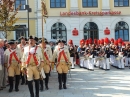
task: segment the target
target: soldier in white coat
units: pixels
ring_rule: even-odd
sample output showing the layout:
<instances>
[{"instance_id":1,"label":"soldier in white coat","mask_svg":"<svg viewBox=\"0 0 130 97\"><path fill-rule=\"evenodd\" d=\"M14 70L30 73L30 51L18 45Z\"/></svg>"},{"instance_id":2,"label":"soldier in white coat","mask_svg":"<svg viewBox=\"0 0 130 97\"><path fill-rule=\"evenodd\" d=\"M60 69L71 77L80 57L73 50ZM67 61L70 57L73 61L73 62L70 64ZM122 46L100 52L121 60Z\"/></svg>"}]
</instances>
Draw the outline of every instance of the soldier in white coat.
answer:
<instances>
[{"instance_id":1,"label":"soldier in white coat","mask_svg":"<svg viewBox=\"0 0 130 97\"><path fill-rule=\"evenodd\" d=\"M50 45L47 44L47 40L44 38L42 42L42 38L39 42L40 44L38 45L42 48L43 52L42 52L44 57L46 61L46 64L44 61L43 66L43 67L45 74L46 78L45 79L45 87L48 91L49 87L48 89L49 75L49 74L51 70L51 63L52 55L52 51ZM43 81L41 78L40 82L40 86L41 84L40 90L43 91Z\"/></svg>"},{"instance_id":2,"label":"soldier in white coat","mask_svg":"<svg viewBox=\"0 0 130 97\"><path fill-rule=\"evenodd\" d=\"M28 46L27 45L25 39L24 35L23 37L22 35L19 39L21 43L17 45L17 48L20 54L21 59L22 58L24 50L24 47ZM21 85L25 84L25 82L26 78L25 80L26 75L25 74L21 72L21 78L22 80ZM27 80L26 83L27 85Z\"/></svg>"},{"instance_id":3,"label":"soldier in white coat","mask_svg":"<svg viewBox=\"0 0 130 97\"><path fill-rule=\"evenodd\" d=\"M36 43L38 40L38 38L37 37L29 36L29 45L24 48L24 51L22 59L22 69L20 70L24 71L22 70L26 70L27 74L28 86L30 92L30 96L33 97L34 97L33 86L33 79L35 83L35 97L39 97L39 82L41 69L40 65L41 67L41 62L44 61L43 58L42 50L41 47L37 46Z\"/></svg>"},{"instance_id":4,"label":"soldier in white coat","mask_svg":"<svg viewBox=\"0 0 130 97\"><path fill-rule=\"evenodd\" d=\"M59 38L57 42L58 46L58 49L54 50L53 56L52 59L52 68L54 68L55 59L57 58L57 62L56 69L58 73L59 88L60 91L62 88L62 81L63 83L63 88L66 89L67 89L66 84L68 70L69 70L71 62L70 61L70 55L68 49L67 50L64 46L65 41L63 40L59 40Z\"/></svg>"},{"instance_id":5,"label":"soldier in white coat","mask_svg":"<svg viewBox=\"0 0 130 97\"><path fill-rule=\"evenodd\" d=\"M15 40L11 39L13 40L11 40L7 43L11 46L10 47L9 49L6 49L5 60L8 60L6 61L5 62L5 66L7 67L8 75L9 84L10 84L9 92L12 92L13 90L13 79L15 76L15 91L19 91L18 87L20 78L20 68L21 60L20 62L21 57L20 59L20 54L18 50L16 48Z\"/></svg>"}]
</instances>

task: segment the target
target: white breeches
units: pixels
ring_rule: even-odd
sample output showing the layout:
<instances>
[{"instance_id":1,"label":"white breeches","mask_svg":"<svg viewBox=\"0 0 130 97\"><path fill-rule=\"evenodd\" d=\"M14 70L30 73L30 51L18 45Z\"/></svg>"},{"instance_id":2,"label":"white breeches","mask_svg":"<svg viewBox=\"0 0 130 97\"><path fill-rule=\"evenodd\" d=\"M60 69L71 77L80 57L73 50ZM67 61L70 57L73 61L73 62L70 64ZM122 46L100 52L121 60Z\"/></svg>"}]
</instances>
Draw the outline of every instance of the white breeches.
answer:
<instances>
[{"instance_id":1,"label":"white breeches","mask_svg":"<svg viewBox=\"0 0 130 97\"><path fill-rule=\"evenodd\" d=\"M70 57L71 65L72 63L72 68L74 68L74 57Z\"/></svg>"},{"instance_id":2,"label":"white breeches","mask_svg":"<svg viewBox=\"0 0 130 97\"><path fill-rule=\"evenodd\" d=\"M104 69L106 65L106 60L104 59L103 58L100 62L100 68L103 68Z\"/></svg>"},{"instance_id":3,"label":"white breeches","mask_svg":"<svg viewBox=\"0 0 130 97\"><path fill-rule=\"evenodd\" d=\"M84 58L82 57L80 57L80 67L84 67Z\"/></svg>"},{"instance_id":4,"label":"white breeches","mask_svg":"<svg viewBox=\"0 0 130 97\"><path fill-rule=\"evenodd\" d=\"M125 57L122 57L121 60L120 68L124 68L125 64L124 59L125 61Z\"/></svg>"},{"instance_id":5,"label":"white breeches","mask_svg":"<svg viewBox=\"0 0 130 97\"><path fill-rule=\"evenodd\" d=\"M94 66L96 66L97 58L97 57L96 55L94 59L93 57L93 62Z\"/></svg>"},{"instance_id":6,"label":"white breeches","mask_svg":"<svg viewBox=\"0 0 130 97\"><path fill-rule=\"evenodd\" d=\"M99 67L101 62L99 61L101 60L97 60L96 65L96 67Z\"/></svg>"},{"instance_id":7,"label":"white breeches","mask_svg":"<svg viewBox=\"0 0 130 97\"><path fill-rule=\"evenodd\" d=\"M110 56L110 62L113 66L115 63L115 56L111 55Z\"/></svg>"},{"instance_id":8,"label":"white breeches","mask_svg":"<svg viewBox=\"0 0 130 97\"><path fill-rule=\"evenodd\" d=\"M84 60L84 67L88 69L89 68L88 65L88 60Z\"/></svg>"},{"instance_id":9,"label":"white breeches","mask_svg":"<svg viewBox=\"0 0 130 97\"><path fill-rule=\"evenodd\" d=\"M94 69L93 58L89 59L88 60L88 69L94 70L92 69Z\"/></svg>"},{"instance_id":10,"label":"white breeches","mask_svg":"<svg viewBox=\"0 0 130 97\"><path fill-rule=\"evenodd\" d=\"M124 57L120 58L122 59L116 60L115 65L116 67L120 68L124 68L124 64L123 60L124 62L123 58ZM123 63L123 64L122 65L122 63Z\"/></svg>"},{"instance_id":11,"label":"white breeches","mask_svg":"<svg viewBox=\"0 0 130 97\"><path fill-rule=\"evenodd\" d=\"M104 59L103 69L110 69L110 58L105 58L107 59Z\"/></svg>"},{"instance_id":12,"label":"white breeches","mask_svg":"<svg viewBox=\"0 0 130 97\"><path fill-rule=\"evenodd\" d=\"M127 58L129 63L128 62L128 66L130 66L130 58Z\"/></svg>"}]
</instances>

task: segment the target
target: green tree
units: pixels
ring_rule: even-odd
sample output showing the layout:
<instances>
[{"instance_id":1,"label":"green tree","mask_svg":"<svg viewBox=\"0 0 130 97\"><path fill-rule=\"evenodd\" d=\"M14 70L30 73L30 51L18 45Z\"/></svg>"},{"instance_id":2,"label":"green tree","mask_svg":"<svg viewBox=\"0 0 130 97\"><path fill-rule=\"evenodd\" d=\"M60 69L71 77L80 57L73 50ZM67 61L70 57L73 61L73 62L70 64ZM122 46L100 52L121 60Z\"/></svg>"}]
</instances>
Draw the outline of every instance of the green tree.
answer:
<instances>
[{"instance_id":1,"label":"green tree","mask_svg":"<svg viewBox=\"0 0 130 97\"><path fill-rule=\"evenodd\" d=\"M19 10L21 5L19 5L19 7L15 9L14 8L15 0L1 0L0 3L0 28L1 32L6 39L7 39L7 36L10 35L11 31L14 31L17 27L13 25L17 22L15 21L18 21L19 17L16 17L16 16L18 12L18 10Z\"/></svg>"}]
</instances>

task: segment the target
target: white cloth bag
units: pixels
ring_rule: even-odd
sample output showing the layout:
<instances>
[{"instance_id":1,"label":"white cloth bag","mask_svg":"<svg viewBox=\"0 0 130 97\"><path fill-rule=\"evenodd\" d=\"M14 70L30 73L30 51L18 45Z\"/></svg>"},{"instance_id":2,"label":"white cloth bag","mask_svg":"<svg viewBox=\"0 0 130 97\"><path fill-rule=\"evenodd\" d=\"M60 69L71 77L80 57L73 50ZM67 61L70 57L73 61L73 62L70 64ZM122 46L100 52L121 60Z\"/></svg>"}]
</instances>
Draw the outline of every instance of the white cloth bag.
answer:
<instances>
[{"instance_id":1,"label":"white cloth bag","mask_svg":"<svg viewBox=\"0 0 130 97\"><path fill-rule=\"evenodd\" d=\"M46 78L43 68L42 68L40 73L43 78L45 79Z\"/></svg>"}]
</instances>

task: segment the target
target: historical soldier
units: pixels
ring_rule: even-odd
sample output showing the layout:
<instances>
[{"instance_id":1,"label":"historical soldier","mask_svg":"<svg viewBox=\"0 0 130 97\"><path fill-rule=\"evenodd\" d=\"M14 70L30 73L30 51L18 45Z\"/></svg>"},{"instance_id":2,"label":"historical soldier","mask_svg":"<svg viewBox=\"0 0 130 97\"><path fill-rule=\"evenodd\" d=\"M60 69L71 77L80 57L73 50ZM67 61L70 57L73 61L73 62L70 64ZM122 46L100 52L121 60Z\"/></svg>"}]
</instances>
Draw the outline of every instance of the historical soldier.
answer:
<instances>
[{"instance_id":1,"label":"historical soldier","mask_svg":"<svg viewBox=\"0 0 130 97\"><path fill-rule=\"evenodd\" d=\"M64 40L59 40L57 41L58 45L58 49L54 50L52 61L52 69L54 67L54 63L56 58L57 58L57 64L56 69L58 73L59 88L61 91L62 87L62 80L63 82L63 88L66 89L67 89L66 85L67 75L71 62L70 61L70 55L68 49L64 47L64 42L65 44Z\"/></svg>"},{"instance_id":2,"label":"historical soldier","mask_svg":"<svg viewBox=\"0 0 130 97\"><path fill-rule=\"evenodd\" d=\"M5 65L7 68L8 74L8 78L10 86L9 92L12 92L13 88L13 79L15 76L15 91L19 91L18 87L19 83L20 75L20 65L21 63L20 58L21 60L19 52L16 48L15 40L11 39L13 40L11 40L7 43L11 46L10 47L9 49L6 49L5 53L6 51L5 59L6 57Z\"/></svg>"},{"instance_id":3,"label":"historical soldier","mask_svg":"<svg viewBox=\"0 0 130 97\"><path fill-rule=\"evenodd\" d=\"M86 40L85 43L85 47L84 60L84 67L85 69L89 69L88 63L88 59L90 54L89 50L90 52L88 44L88 40Z\"/></svg>"},{"instance_id":4,"label":"historical soldier","mask_svg":"<svg viewBox=\"0 0 130 97\"><path fill-rule=\"evenodd\" d=\"M121 60L123 66L128 66L128 62L127 53L127 49L124 42L122 44L122 49L121 50L123 57Z\"/></svg>"},{"instance_id":5,"label":"historical soldier","mask_svg":"<svg viewBox=\"0 0 130 97\"><path fill-rule=\"evenodd\" d=\"M117 62L118 65L119 70L120 69L124 69L124 61L122 49L122 44L123 42L121 38L119 38L118 41L118 48L117 46L118 50L118 53L119 51L117 60L118 64Z\"/></svg>"},{"instance_id":6,"label":"historical soldier","mask_svg":"<svg viewBox=\"0 0 130 97\"><path fill-rule=\"evenodd\" d=\"M97 52L96 48L95 50L95 45L93 43L91 49L90 47L91 51L91 59L90 57L91 61L90 66L90 70L94 70L94 65L96 64L96 60L97 56L96 58Z\"/></svg>"},{"instance_id":7,"label":"historical soldier","mask_svg":"<svg viewBox=\"0 0 130 97\"><path fill-rule=\"evenodd\" d=\"M105 57L104 55L106 63L104 64L103 69L106 70L110 70L110 53L109 40L108 38L105 38L104 42L105 48Z\"/></svg>"},{"instance_id":8,"label":"historical soldier","mask_svg":"<svg viewBox=\"0 0 130 97\"><path fill-rule=\"evenodd\" d=\"M80 45L77 49L78 55L79 53L80 61L80 66L81 68L84 67L84 57L85 51L85 47L84 46L85 42L82 38L82 40L80 40Z\"/></svg>"},{"instance_id":9,"label":"historical soldier","mask_svg":"<svg viewBox=\"0 0 130 97\"><path fill-rule=\"evenodd\" d=\"M106 65L105 63L103 69L108 70L110 70L110 50L109 45L106 45L105 50L105 57Z\"/></svg>"},{"instance_id":10,"label":"historical soldier","mask_svg":"<svg viewBox=\"0 0 130 97\"><path fill-rule=\"evenodd\" d=\"M130 65L130 44L128 44L127 49L128 47L127 52L127 53L128 63L129 63L128 66ZM129 68L130 68L130 67L129 66Z\"/></svg>"},{"instance_id":11,"label":"historical soldier","mask_svg":"<svg viewBox=\"0 0 130 97\"><path fill-rule=\"evenodd\" d=\"M20 44L17 45L17 48L20 54L21 59L24 51L24 47L28 46L26 45L26 41L24 36L22 36L19 38ZM24 84L26 79L25 80L26 75L25 74L21 72L21 77L22 81L21 85L23 85ZM27 80L26 83L27 85Z\"/></svg>"},{"instance_id":12,"label":"historical soldier","mask_svg":"<svg viewBox=\"0 0 130 97\"><path fill-rule=\"evenodd\" d=\"M22 60L22 71L25 70L26 70L27 74L28 86L30 93L31 97L34 97L33 87L33 79L35 83L35 91L36 93L35 92L36 96L35 97L39 97L39 82L41 69L40 71L41 66L40 68L41 63L43 60L42 50L38 45L37 47L36 43L38 40L38 38L37 37L29 36L29 45L24 48L24 50Z\"/></svg>"},{"instance_id":13,"label":"historical soldier","mask_svg":"<svg viewBox=\"0 0 130 97\"><path fill-rule=\"evenodd\" d=\"M68 43L69 47L70 58L72 65L71 69L74 69L74 64L75 52L75 48L73 44L73 41L71 40L70 39Z\"/></svg>"},{"instance_id":14,"label":"historical soldier","mask_svg":"<svg viewBox=\"0 0 130 97\"><path fill-rule=\"evenodd\" d=\"M40 44L39 45L42 49L43 53L42 51L44 57L44 61L45 60L47 61L43 63L43 67L45 74L46 78L45 79L45 86L47 90L49 89L48 86L49 78L49 74L51 70L51 66L52 52L51 48L48 44L47 46L47 40L45 39L44 38L42 42L42 38L39 42ZM40 90L43 91L43 80L40 80L41 87Z\"/></svg>"}]
</instances>

